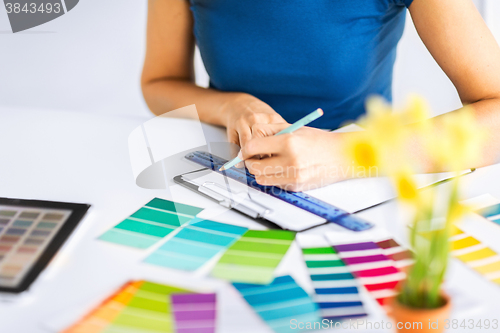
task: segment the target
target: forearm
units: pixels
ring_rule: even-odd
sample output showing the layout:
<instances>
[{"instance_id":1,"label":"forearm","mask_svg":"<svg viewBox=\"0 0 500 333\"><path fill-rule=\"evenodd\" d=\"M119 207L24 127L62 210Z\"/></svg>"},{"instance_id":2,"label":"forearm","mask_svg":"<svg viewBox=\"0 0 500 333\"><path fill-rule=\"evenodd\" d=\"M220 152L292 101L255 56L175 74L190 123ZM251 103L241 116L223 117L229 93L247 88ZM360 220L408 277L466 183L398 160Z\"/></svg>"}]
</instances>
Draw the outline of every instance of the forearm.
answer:
<instances>
[{"instance_id":1,"label":"forearm","mask_svg":"<svg viewBox=\"0 0 500 333\"><path fill-rule=\"evenodd\" d=\"M222 126L227 126L226 121L225 106L232 100L236 98L242 98L244 94L240 93L231 93L218 91L210 88L203 88L198 86L193 82L187 80L173 79L160 79L143 83L142 88L144 97L149 108L155 115L160 115L188 105L195 104L201 121L212 124Z\"/></svg>"},{"instance_id":2,"label":"forearm","mask_svg":"<svg viewBox=\"0 0 500 333\"><path fill-rule=\"evenodd\" d=\"M486 166L500 162L500 98L493 98L479 101L468 105L473 108L475 117L478 124L481 128L486 137L483 144L482 150L480 154L481 157L477 164L468 166L470 168L474 168ZM428 153L428 149L420 139L410 140L409 147L411 158L411 163L415 163L425 172L437 172L450 171L440 169L431 163L431 158ZM462 111L459 109L454 111L434 117L428 120L431 126L431 141L434 136L438 141L438 136L443 120L447 117L452 116L454 113ZM408 125L411 127L415 125Z\"/></svg>"}]
</instances>

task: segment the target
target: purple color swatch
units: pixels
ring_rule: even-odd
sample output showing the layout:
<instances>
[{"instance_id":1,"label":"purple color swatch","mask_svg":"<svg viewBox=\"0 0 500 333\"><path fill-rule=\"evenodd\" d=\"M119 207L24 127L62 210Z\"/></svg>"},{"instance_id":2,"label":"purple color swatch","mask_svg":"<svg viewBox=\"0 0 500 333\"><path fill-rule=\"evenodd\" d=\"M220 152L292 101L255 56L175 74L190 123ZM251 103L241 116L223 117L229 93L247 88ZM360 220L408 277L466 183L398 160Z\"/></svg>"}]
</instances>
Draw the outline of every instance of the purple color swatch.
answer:
<instances>
[{"instance_id":1,"label":"purple color swatch","mask_svg":"<svg viewBox=\"0 0 500 333\"><path fill-rule=\"evenodd\" d=\"M216 324L216 294L177 294L171 296L173 312L175 321L176 332L181 333L214 333Z\"/></svg>"},{"instance_id":2,"label":"purple color swatch","mask_svg":"<svg viewBox=\"0 0 500 333\"><path fill-rule=\"evenodd\" d=\"M346 263L350 265L355 264L368 263L380 261L386 261L389 259L384 255L373 255L371 256L357 257L347 258L343 258L343 259Z\"/></svg>"},{"instance_id":3,"label":"purple color swatch","mask_svg":"<svg viewBox=\"0 0 500 333\"><path fill-rule=\"evenodd\" d=\"M379 249L379 247L373 242L364 242L362 243L356 243L340 245L336 245L334 246L336 250L340 252L351 251L367 250L374 249Z\"/></svg>"}]
</instances>

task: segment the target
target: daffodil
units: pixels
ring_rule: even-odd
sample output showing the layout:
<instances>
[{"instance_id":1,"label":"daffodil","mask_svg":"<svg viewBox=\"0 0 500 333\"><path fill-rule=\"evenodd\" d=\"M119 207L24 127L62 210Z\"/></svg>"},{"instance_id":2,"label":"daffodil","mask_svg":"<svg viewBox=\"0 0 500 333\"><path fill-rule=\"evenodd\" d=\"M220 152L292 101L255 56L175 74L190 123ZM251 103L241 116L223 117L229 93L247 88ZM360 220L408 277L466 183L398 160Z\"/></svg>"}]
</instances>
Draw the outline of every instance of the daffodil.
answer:
<instances>
[{"instance_id":1,"label":"daffodil","mask_svg":"<svg viewBox=\"0 0 500 333\"><path fill-rule=\"evenodd\" d=\"M473 166L479 160L484 137L471 108L466 108L441 117L437 127L434 122L427 121L430 115L429 107L423 98L415 95L409 98L406 106L397 112L393 112L391 107L382 97L370 97L366 103L367 115L358 122L366 131L354 133L346 139L344 147L346 155L350 158L355 166L367 168L375 166L380 168L381 173L388 175L392 178L399 199L406 204L413 216L410 237L415 261L402 288L399 300L411 307L435 308L441 305L439 290L443 281L447 266L449 250L449 236L462 232L453 225L464 215L466 209L459 204L459 194L458 179L454 179L450 192L437 192L436 187L419 191L413 175L415 166L409 164L408 147L415 142L421 142L433 165L444 170L457 170Z\"/></svg>"},{"instance_id":2,"label":"daffodil","mask_svg":"<svg viewBox=\"0 0 500 333\"><path fill-rule=\"evenodd\" d=\"M408 167L404 169L399 171L393 176L396 190L400 199L406 202L417 203L419 195L417 185L414 179L411 171Z\"/></svg>"},{"instance_id":3,"label":"daffodil","mask_svg":"<svg viewBox=\"0 0 500 333\"><path fill-rule=\"evenodd\" d=\"M367 113L366 117L360 121L360 125L364 127L370 134L376 145L383 149L397 149L402 142L405 135L406 129L402 125L400 116L392 111L392 108L383 98L376 96L369 98L366 103Z\"/></svg>"},{"instance_id":4,"label":"daffodil","mask_svg":"<svg viewBox=\"0 0 500 333\"><path fill-rule=\"evenodd\" d=\"M345 148L345 154L354 165L358 167L366 168L375 167L379 166L380 158L380 153L378 148L368 133L364 131L354 133L346 140L344 148Z\"/></svg>"},{"instance_id":5,"label":"daffodil","mask_svg":"<svg viewBox=\"0 0 500 333\"><path fill-rule=\"evenodd\" d=\"M455 171L472 167L479 161L482 152L481 147L485 139L484 133L477 122L471 107L466 107L461 110L453 112L452 114L444 115L437 134L427 138L427 146L429 154L434 159L435 164L446 170Z\"/></svg>"},{"instance_id":6,"label":"daffodil","mask_svg":"<svg viewBox=\"0 0 500 333\"><path fill-rule=\"evenodd\" d=\"M427 124L426 120L430 117L430 111L429 113L430 108L428 104L425 99L418 95L410 95L408 98L406 107L400 112L402 118L402 122L409 124Z\"/></svg>"}]
</instances>

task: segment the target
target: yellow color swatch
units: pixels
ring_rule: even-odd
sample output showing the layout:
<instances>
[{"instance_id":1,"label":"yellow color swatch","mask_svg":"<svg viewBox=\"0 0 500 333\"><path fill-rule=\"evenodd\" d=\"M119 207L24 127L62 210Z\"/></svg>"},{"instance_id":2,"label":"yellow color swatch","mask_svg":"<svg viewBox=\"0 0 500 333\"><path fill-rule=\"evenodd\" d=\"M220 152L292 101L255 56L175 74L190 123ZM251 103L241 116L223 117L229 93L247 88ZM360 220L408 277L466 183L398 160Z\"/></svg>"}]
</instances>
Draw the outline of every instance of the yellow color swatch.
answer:
<instances>
[{"instance_id":1,"label":"yellow color swatch","mask_svg":"<svg viewBox=\"0 0 500 333\"><path fill-rule=\"evenodd\" d=\"M482 274L493 273L491 272L496 272L500 271L500 260L483 266L478 267L474 267L474 269Z\"/></svg>"},{"instance_id":2,"label":"yellow color swatch","mask_svg":"<svg viewBox=\"0 0 500 333\"><path fill-rule=\"evenodd\" d=\"M452 242L451 246L451 250L453 251L462 249L476 245L480 244L480 242L478 240L471 236L468 236L468 237L454 241Z\"/></svg>"},{"instance_id":3,"label":"yellow color swatch","mask_svg":"<svg viewBox=\"0 0 500 333\"><path fill-rule=\"evenodd\" d=\"M450 228L450 234L451 238L453 236L459 235L464 233L464 232L454 225L453 224Z\"/></svg>"},{"instance_id":4,"label":"yellow color swatch","mask_svg":"<svg viewBox=\"0 0 500 333\"><path fill-rule=\"evenodd\" d=\"M460 260L466 263L478 260L489 258L489 257L497 255L498 254L489 248L484 248L479 250L462 255L456 257Z\"/></svg>"},{"instance_id":5,"label":"yellow color swatch","mask_svg":"<svg viewBox=\"0 0 500 333\"><path fill-rule=\"evenodd\" d=\"M493 282L500 285L500 278L496 278L498 279L493 279L492 282Z\"/></svg>"}]
</instances>

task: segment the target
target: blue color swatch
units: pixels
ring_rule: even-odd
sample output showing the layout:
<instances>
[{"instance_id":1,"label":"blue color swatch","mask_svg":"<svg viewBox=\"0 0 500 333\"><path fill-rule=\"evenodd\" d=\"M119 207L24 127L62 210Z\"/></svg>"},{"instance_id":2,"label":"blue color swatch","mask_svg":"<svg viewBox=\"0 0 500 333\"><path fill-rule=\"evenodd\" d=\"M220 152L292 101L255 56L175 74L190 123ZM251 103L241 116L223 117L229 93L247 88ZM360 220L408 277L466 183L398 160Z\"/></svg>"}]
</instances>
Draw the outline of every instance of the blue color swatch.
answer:
<instances>
[{"instance_id":1,"label":"blue color swatch","mask_svg":"<svg viewBox=\"0 0 500 333\"><path fill-rule=\"evenodd\" d=\"M268 285L264 285L237 283L232 284L241 294L248 303L271 328L276 332L297 332L291 326L291 320L294 319L298 322L316 324L317 328L321 320L319 315L317 306L310 297L295 281L291 276L282 276L274 279L274 281Z\"/></svg>"},{"instance_id":2,"label":"blue color swatch","mask_svg":"<svg viewBox=\"0 0 500 333\"><path fill-rule=\"evenodd\" d=\"M148 257L144 261L148 263L165 267L190 271L198 269L216 255L230 246L246 232L247 228L206 220L196 219L191 220L189 225L182 229L171 239L166 242Z\"/></svg>"},{"instance_id":3,"label":"blue color swatch","mask_svg":"<svg viewBox=\"0 0 500 333\"><path fill-rule=\"evenodd\" d=\"M494 204L496 205L489 206L476 211L476 213L497 224L500 225L500 204Z\"/></svg>"}]
</instances>

